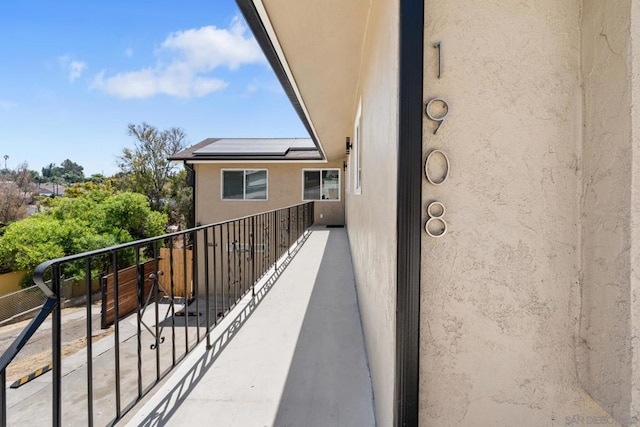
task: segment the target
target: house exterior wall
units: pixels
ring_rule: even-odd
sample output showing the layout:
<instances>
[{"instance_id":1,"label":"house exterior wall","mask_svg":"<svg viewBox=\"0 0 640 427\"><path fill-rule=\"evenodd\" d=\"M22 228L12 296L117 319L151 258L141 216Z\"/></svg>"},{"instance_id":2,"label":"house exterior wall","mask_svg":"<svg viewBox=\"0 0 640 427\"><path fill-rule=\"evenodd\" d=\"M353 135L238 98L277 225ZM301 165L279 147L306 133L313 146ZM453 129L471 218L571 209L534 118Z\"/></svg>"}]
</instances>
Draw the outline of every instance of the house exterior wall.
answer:
<instances>
[{"instance_id":1,"label":"house exterior wall","mask_svg":"<svg viewBox=\"0 0 640 427\"><path fill-rule=\"evenodd\" d=\"M637 337L640 327L640 279L637 266L640 256L640 202L638 197L640 156L640 143L637 130L640 120L637 104L640 97L640 81L637 75L640 65L639 51L640 9L636 1L622 0L604 3L592 0L584 0L582 24L584 103L583 180L581 187L582 221L582 304L579 375L589 393L624 425L636 424L640 413Z\"/></svg>"},{"instance_id":2,"label":"house exterior wall","mask_svg":"<svg viewBox=\"0 0 640 427\"><path fill-rule=\"evenodd\" d=\"M319 225L339 225L344 224L344 174L342 161L335 161L326 163L288 163L284 164L264 163L201 163L193 165L196 173L196 223L209 224L281 208L303 202L302 189L302 170L307 169L340 169L341 201L315 201L315 223ZM242 200L222 200L221 179L221 169L268 169L268 179L267 200L248 201Z\"/></svg>"},{"instance_id":3,"label":"house exterior wall","mask_svg":"<svg viewBox=\"0 0 640 427\"><path fill-rule=\"evenodd\" d=\"M535 2L462 0L457 2L426 0L425 5L425 55L424 86L425 102L439 96L449 103L449 115L436 135L432 134L437 123L424 116L424 158L434 149L442 149L450 160L450 177L440 186L423 183L424 221L428 204L436 200L446 206L447 235L436 239L423 232L421 280L421 349L420 426L516 425L521 426L564 425L575 417L609 420L608 415L588 394L595 388L585 386L577 368L583 362L579 334L585 313L580 293L616 282L629 282L628 241L622 236L629 231L630 167L630 149L628 111L601 127L609 117L608 104L626 103L624 64L610 73L590 66L580 57L596 47L594 64L607 59L603 38L584 37L586 32L609 31L609 25L588 8L609 9L611 2L584 1L565 1L544 0ZM608 355L596 362L602 369L590 381L597 384L607 376L620 380L624 370L606 371L606 366L627 365L625 350L624 313L609 327L594 331L603 353L609 344ZM607 289L584 299L609 298L604 306L609 315L616 310L619 290ZM583 97L583 77L597 87L595 98ZM621 1L612 9L611 25L629 26L616 20L617 9L625 10L627 1ZM437 78L438 50L431 46L441 40L443 75ZM613 151L603 142L604 134L621 143ZM622 184L625 191L607 193L615 184ZM611 230L598 231L608 217ZM603 271L601 262L619 261ZM620 349L620 361L613 361L615 349ZM609 182L598 182L615 171ZM605 248L595 242L605 238ZM611 398L618 399L616 392L609 390ZM623 83L610 82L618 77Z\"/></svg>"},{"instance_id":4,"label":"house exterior wall","mask_svg":"<svg viewBox=\"0 0 640 427\"><path fill-rule=\"evenodd\" d=\"M397 94L398 82L398 3L378 0L372 3L368 19L359 86L359 94L361 99L362 135L362 189L359 195L354 194L355 153L353 149L349 158L350 188L346 205L347 225L357 287L358 297L373 388L377 424L381 426L393 425L394 415L396 274L396 210L398 114ZM357 98L354 102L354 121L358 102Z\"/></svg>"}]
</instances>

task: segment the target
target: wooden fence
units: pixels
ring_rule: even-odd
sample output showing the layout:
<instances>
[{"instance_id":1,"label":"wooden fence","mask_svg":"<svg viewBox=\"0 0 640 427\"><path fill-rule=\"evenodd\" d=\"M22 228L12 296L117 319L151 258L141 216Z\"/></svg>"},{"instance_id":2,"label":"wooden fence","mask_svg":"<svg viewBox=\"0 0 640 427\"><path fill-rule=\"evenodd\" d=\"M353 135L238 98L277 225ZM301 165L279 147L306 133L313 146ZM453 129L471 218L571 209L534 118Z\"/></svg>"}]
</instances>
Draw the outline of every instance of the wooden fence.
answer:
<instances>
[{"instance_id":1,"label":"wooden fence","mask_svg":"<svg viewBox=\"0 0 640 427\"><path fill-rule=\"evenodd\" d=\"M118 313L120 320L137 310L138 303L137 293L138 287L138 274L136 266L132 266L118 271ZM114 274L112 273L104 276L101 280L102 297L101 326L104 329L113 324L115 319L114 288ZM141 270L144 280L144 300L148 296L154 280L148 276L154 272L155 264L155 260L151 260L139 266Z\"/></svg>"},{"instance_id":2,"label":"wooden fence","mask_svg":"<svg viewBox=\"0 0 640 427\"><path fill-rule=\"evenodd\" d=\"M177 297L185 297L185 276L187 285L187 298L192 297L192 265L193 257L192 250L187 250L179 249L173 249L173 281L174 287L173 294ZM166 290L167 294L171 294L171 250L168 248L160 248L159 270L163 272L160 278L160 284ZM185 254L186 256L186 271L185 268Z\"/></svg>"},{"instance_id":3,"label":"wooden fence","mask_svg":"<svg viewBox=\"0 0 640 427\"><path fill-rule=\"evenodd\" d=\"M171 266L171 253L169 248L161 248L158 263L158 271L157 275L160 283L159 296L171 295L171 271L173 271L174 297L192 297L192 251L180 249L173 249L173 270ZM137 310L138 303L137 299L138 277L136 266L132 266L118 271L118 314L120 319L124 318ZM113 324L115 319L114 288L114 274L106 274L101 280L102 298L102 305L101 328L106 328ZM147 300L153 284L153 279L149 276L154 273L156 261L150 260L139 266L144 282L143 304ZM187 293L185 296L185 276L187 280ZM186 258L186 271L185 268L185 256Z\"/></svg>"}]
</instances>

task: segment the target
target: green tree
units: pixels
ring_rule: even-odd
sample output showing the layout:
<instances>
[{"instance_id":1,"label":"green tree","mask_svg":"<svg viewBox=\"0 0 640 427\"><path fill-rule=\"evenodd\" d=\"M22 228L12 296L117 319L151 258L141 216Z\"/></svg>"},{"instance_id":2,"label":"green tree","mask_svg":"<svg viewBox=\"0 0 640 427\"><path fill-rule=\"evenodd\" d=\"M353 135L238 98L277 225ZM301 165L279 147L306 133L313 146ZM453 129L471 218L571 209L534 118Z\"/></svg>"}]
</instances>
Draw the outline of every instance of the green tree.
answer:
<instances>
[{"instance_id":1,"label":"green tree","mask_svg":"<svg viewBox=\"0 0 640 427\"><path fill-rule=\"evenodd\" d=\"M44 180L61 184L71 184L84 181L84 168L80 165L74 162L69 159L65 159L60 166L56 166L55 163L51 163L42 168L42 176Z\"/></svg>"},{"instance_id":2,"label":"green tree","mask_svg":"<svg viewBox=\"0 0 640 427\"><path fill-rule=\"evenodd\" d=\"M135 139L133 148L125 148L119 157L117 163L122 172L127 178L125 184L129 185L130 190L147 195L152 209L161 212L165 207L168 190L167 185L171 177L175 174L176 166L168 159L186 147L186 134L182 129L175 127L162 131L144 122L140 125L128 124L128 135Z\"/></svg>"},{"instance_id":3,"label":"green tree","mask_svg":"<svg viewBox=\"0 0 640 427\"><path fill-rule=\"evenodd\" d=\"M75 183L84 181L84 176L83 167L76 163L71 161L70 159L67 159L62 162L61 166L63 170L63 177L66 183Z\"/></svg>"},{"instance_id":4,"label":"green tree","mask_svg":"<svg viewBox=\"0 0 640 427\"><path fill-rule=\"evenodd\" d=\"M166 215L151 210L147 199L144 195L125 192L120 193L107 189L92 189L78 194L74 197L54 199L48 211L11 224L5 228L4 233L0 238L0 267L11 270L32 270L38 265L46 260L97 249L163 234L168 220ZM81 275L84 267L79 263L66 265L64 273L67 277ZM131 263L133 259L133 251L128 258L121 258L123 264Z\"/></svg>"},{"instance_id":5,"label":"green tree","mask_svg":"<svg viewBox=\"0 0 640 427\"><path fill-rule=\"evenodd\" d=\"M170 223L182 226L182 228L190 228L194 226L193 221L193 189L189 184L189 180L194 178L189 175L188 171L183 169L170 178L168 189L168 197L167 212L169 216Z\"/></svg>"}]
</instances>

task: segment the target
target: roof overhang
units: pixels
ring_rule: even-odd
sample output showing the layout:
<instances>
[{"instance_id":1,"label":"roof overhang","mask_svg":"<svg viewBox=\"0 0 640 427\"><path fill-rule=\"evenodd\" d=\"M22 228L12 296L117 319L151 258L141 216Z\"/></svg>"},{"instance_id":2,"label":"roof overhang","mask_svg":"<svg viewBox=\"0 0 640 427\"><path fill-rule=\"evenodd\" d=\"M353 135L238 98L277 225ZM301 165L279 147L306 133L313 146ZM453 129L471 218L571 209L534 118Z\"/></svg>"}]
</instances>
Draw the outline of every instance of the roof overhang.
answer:
<instances>
[{"instance_id":1,"label":"roof overhang","mask_svg":"<svg viewBox=\"0 0 640 427\"><path fill-rule=\"evenodd\" d=\"M371 0L339 0L307 1L275 0L236 0L248 24L280 81L285 91L312 138L325 158L329 160L336 160L345 157L345 138L353 133L353 118L358 103L359 83L363 46Z\"/></svg>"}]
</instances>

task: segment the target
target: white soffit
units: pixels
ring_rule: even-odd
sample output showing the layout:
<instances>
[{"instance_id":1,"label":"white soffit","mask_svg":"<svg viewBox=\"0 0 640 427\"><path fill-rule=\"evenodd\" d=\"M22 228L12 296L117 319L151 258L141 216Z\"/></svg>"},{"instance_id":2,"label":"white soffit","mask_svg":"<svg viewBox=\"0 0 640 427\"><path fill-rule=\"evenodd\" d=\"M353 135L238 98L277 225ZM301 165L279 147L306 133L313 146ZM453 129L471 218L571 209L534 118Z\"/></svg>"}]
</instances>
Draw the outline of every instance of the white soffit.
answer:
<instances>
[{"instance_id":1,"label":"white soffit","mask_svg":"<svg viewBox=\"0 0 640 427\"><path fill-rule=\"evenodd\" d=\"M312 128L328 160L342 159L345 155L345 137L352 134L353 118L358 99L358 91L364 39L371 0L253 0L255 6Z\"/></svg>"}]
</instances>

